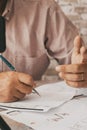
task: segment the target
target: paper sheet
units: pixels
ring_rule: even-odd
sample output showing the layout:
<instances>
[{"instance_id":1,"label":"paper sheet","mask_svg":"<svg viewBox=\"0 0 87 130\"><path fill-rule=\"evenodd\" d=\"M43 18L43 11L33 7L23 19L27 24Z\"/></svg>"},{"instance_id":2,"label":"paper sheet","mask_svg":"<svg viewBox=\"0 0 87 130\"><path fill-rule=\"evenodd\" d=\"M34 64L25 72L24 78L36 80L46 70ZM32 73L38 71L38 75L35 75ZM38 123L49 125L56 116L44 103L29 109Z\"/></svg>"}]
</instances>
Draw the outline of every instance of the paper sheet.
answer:
<instances>
[{"instance_id":1,"label":"paper sheet","mask_svg":"<svg viewBox=\"0 0 87 130\"><path fill-rule=\"evenodd\" d=\"M85 98L75 99L71 100L62 106L58 108L54 109L51 110L46 113L29 112L15 112L8 114L5 113L7 112L3 112L3 114L8 116L10 118L19 122L23 123L28 126L35 130L46 130L44 129L49 130L86 130L87 126L87 97Z\"/></svg>"},{"instance_id":2,"label":"paper sheet","mask_svg":"<svg viewBox=\"0 0 87 130\"><path fill-rule=\"evenodd\" d=\"M51 84L43 85L36 89L41 94L41 98L35 94L31 94L31 96L26 97L24 101L13 103L7 104L0 103L3 105L12 106L23 108L23 107L28 108L32 107L33 108L43 109L43 110L42 114L41 111L36 111L32 112L28 111L23 112L23 110L21 111L13 109L10 108L10 109L3 111L0 112L2 114L3 114L16 121L23 123L28 126L35 130L45 130L43 129L52 130L86 130L87 128L87 97L82 98L79 98L71 100L73 96L82 94L86 95L87 89L75 89L68 86L63 82L58 82L60 83L55 83ZM51 109L50 110L50 111L47 110ZM53 108L55 109L52 109Z\"/></svg>"},{"instance_id":3,"label":"paper sheet","mask_svg":"<svg viewBox=\"0 0 87 130\"><path fill-rule=\"evenodd\" d=\"M25 96L27 97L22 100L17 102L9 103L0 103L0 107L3 106L10 108L17 109L21 111L33 111L46 112L51 109L59 106L68 101L76 94L76 90L75 89L68 86L67 86L65 82L56 82L58 83L54 83L43 85L35 89L40 93L41 96L40 97L37 95L32 93L31 95Z\"/></svg>"}]
</instances>

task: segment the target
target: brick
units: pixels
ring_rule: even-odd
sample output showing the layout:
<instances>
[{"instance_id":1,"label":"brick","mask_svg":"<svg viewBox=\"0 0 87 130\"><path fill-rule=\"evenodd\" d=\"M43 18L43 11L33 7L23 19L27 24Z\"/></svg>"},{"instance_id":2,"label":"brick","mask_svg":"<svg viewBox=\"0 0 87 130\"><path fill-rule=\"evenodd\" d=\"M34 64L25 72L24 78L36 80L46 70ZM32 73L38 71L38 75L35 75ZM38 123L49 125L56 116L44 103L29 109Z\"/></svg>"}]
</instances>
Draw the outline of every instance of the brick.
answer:
<instances>
[{"instance_id":1,"label":"brick","mask_svg":"<svg viewBox=\"0 0 87 130\"><path fill-rule=\"evenodd\" d=\"M87 13L83 13L85 14L81 14L82 21L83 20L87 20Z\"/></svg>"},{"instance_id":2,"label":"brick","mask_svg":"<svg viewBox=\"0 0 87 130\"><path fill-rule=\"evenodd\" d=\"M87 0L78 0L78 3L85 4L87 4Z\"/></svg>"},{"instance_id":3,"label":"brick","mask_svg":"<svg viewBox=\"0 0 87 130\"><path fill-rule=\"evenodd\" d=\"M76 21L81 19L81 16L80 16L76 14L70 14L68 15L67 15L70 20L72 21Z\"/></svg>"},{"instance_id":4,"label":"brick","mask_svg":"<svg viewBox=\"0 0 87 130\"><path fill-rule=\"evenodd\" d=\"M74 11L78 13L84 14L82 13L87 13L87 6L78 6L76 7L75 7Z\"/></svg>"},{"instance_id":5,"label":"brick","mask_svg":"<svg viewBox=\"0 0 87 130\"><path fill-rule=\"evenodd\" d=\"M58 0L59 3L69 3L67 4L72 3L73 4L74 3L78 3L78 0Z\"/></svg>"}]
</instances>

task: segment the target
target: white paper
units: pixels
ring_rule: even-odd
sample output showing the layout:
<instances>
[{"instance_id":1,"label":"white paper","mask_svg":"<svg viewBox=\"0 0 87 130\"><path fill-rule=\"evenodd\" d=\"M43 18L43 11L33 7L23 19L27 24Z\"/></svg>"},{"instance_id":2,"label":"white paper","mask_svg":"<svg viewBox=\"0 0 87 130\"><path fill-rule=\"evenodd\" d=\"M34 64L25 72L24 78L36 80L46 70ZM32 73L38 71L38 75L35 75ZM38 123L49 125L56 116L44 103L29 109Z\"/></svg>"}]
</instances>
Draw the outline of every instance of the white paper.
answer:
<instances>
[{"instance_id":1,"label":"white paper","mask_svg":"<svg viewBox=\"0 0 87 130\"><path fill-rule=\"evenodd\" d=\"M38 96L34 94L31 94L31 96L29 96L24 100L20 102L12 103L8 104L6 102L5 106L7 104L7 106L13 106L23 108L23 107L27 108L29 107L42 108L44 109L44 113L37 111L30 112L30 111L25 112L13 109L9 109L6 111L1 111L1 114L3 114L16 121L23 123L28 126L35 130L46 130L44 129L51 130L86 130L87 128L87 97L83 97L75 99L72 99L73 96L78 95L82 95L82 94L86 95L86 91L87 89L78 89L72 88L68 86L63 82L58 82L60 83L55 83L51 84L43 85L36 89L41 94L41 98ZM34 106L37 105L38 107ZM52 108L53 108L55 109L51 109ZM49 110L50 108L50 111L47 110ZM73 100L70 100L71 99Z\"/></svg>"},{"instance_id":2,"label":"white paper","mask_svg":"<svg viewBox=\"0 0 87 130\"><path fill-rule=\"evenodd\" d=\"M19 122L23 123L28 126L34 129L35 130L46 130L44 129L49 130L86 130L87 126L87 97L85 98L75 99L71 100L62 106L60 107L47 112L47 113L28 112L15 112L8 114L7 115L5 111L4 113L3 111L4 115L6 115L10 118Z\"/></svg>"},{"instance_id":3,"label":"white paper","mask_svg":"<svg viewBox=\"0 0 87 130\"><path fill-rule=\"evenodd\" d=\"M22 100L17 102L9 103L0 103L0 107L3 106L7 106L8 108L10 107L11 109L11 107L15 109L17 109L21 111L33 111L46 112L51 109L57 107L70 100L70 98L71 100L74 95L75 97L76 91L75 89L68 86L67 86L65 82L56 82L58 83L54 83L43 85L35 89L40 93L41 96L40 97L37 95L32 93L31 95L25 96L27 97Z\"/></svg>"}]
</instances>

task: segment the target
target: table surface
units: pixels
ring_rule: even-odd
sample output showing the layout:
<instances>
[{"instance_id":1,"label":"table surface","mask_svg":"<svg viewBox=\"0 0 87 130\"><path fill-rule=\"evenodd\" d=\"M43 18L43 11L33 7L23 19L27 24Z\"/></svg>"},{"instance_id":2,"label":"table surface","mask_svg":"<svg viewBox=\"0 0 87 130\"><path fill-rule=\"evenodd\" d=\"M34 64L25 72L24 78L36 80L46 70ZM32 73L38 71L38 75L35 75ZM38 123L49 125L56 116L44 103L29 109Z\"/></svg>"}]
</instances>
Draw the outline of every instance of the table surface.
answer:
<instances>
[{"instance_id":1,"label":"table surface","mask_svg":"<svg viewBox=\"0 0 87 130\"><path fill-rule=\"evenodd\" d=\"M29 127L21 123L19 123L4 116L2 116L3 118L9 126L11 129L12 130L31 130Z\"/></svg>"}]
</instances>

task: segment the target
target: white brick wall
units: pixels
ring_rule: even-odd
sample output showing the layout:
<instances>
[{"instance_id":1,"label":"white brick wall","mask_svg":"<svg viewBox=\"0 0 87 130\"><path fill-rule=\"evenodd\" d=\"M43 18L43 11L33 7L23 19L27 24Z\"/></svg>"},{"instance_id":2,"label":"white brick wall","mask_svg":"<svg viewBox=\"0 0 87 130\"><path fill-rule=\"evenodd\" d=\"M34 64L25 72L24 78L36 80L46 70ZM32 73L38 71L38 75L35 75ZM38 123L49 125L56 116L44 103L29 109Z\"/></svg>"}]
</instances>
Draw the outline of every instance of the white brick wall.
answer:
<instances>
[{"instance_id":1,"label":"white brick wall","mask_svg":"<svg viewBox=\"0 0 87 130\"><path fill-rule=\"evenodd\" d=\"M58 2L64 12L68 17L71 21L72 19L72 22L76 25L84 39L87 45L87 0L58 0Z\"/></svg>"}]
</instances>

